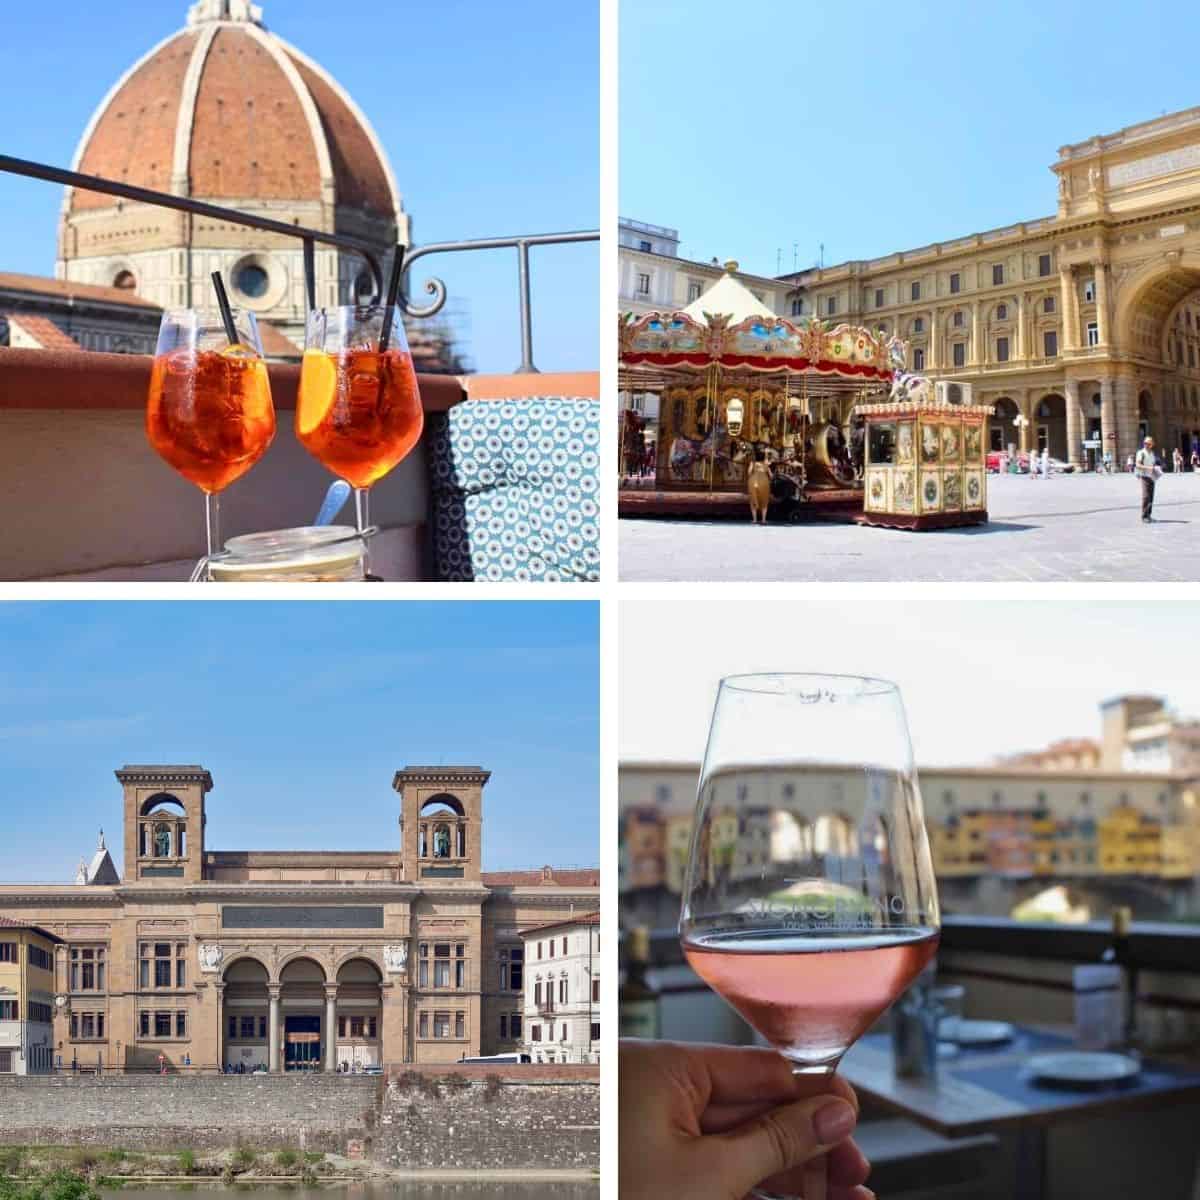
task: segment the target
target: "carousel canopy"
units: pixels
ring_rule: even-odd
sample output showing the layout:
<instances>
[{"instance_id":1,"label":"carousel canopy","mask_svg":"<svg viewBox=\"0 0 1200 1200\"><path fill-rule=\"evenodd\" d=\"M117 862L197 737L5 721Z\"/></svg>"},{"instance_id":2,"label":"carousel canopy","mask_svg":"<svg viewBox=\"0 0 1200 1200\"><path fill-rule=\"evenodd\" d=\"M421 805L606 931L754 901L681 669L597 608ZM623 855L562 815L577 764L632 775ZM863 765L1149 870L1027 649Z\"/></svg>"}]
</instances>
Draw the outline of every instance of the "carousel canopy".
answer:
<instances>
[{"instance_id":1,"label":"carousel canopy","mask_svg":"<svg viewBox=\"0 0 1200 1200\"><path fill-rule=\"evenodd\" d=\"M752 317L773 319L774 315L770 308L733 275L739 265L736 261L725 262L725 273L699 297L681 311L696 322L705 322L710 314L728 316L730 324L736 324Z\"/></svg>"}]
</instances>

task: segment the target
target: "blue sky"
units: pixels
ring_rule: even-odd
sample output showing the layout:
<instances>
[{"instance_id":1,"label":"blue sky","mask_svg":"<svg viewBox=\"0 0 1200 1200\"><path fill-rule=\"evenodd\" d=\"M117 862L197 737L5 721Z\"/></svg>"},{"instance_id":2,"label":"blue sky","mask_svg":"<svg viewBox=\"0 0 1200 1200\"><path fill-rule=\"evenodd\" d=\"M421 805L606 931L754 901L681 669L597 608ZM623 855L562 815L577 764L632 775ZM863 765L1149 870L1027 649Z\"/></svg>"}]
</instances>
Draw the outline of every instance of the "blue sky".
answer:
<instances>
[{"instance_id":1,"label":"blue sky","mask_svg":"<svg viewBox=\"0 0 1200 1200\"><path fill-rule=\"evenodd\" d=\"M437 3L342 5L320 0L262 0L266 25L323 65L342 83L371 120L391 160L418 243L593 228L598 226L598 21L596 0L523 0L518 4L495 4L487 0L442 0ZM69 167L85 125L109 88L142 53L184 24L189 0L123 0L106 3L65 0L55 5L4 3L0 42L0 152ZM535 362L542 370L597 368L598 246L589 243L533 251ZM432 257L416 265L438 273L469 316L467 347L478 370L508 372L520 363L515 250ZM0 271L53 274L60 188L0 174ZM414 293L428 275L413 279Z\"/></svg>"},{"instance_id":2,"label":"blue sky","mask_svg":"<svg viewBox=\"0 0 1200 1200\"><path fill-rule=\"evenodd\" d=\"M213 849L388 849L398 846L398 795L390 789L393 772L406 764L475 763L494 772L485 792L484 868L497 869L598 864L598 606L589 602L79 602L0 604L0 881L70 881L81 854L93 852L101 825L120 867L122 804L114 770L127 762L199 762L212 772L206 844Z\"/></svg>"},{"instance_id":3,"label":"blue sky","mask_svg":"<svg viewBox=\"0 0 1200 1200\"><path fill-rule=\"evenodd\" d=\"M823 241L826 264L869 257L1054 213L1058 189L1050 167L1060 146L1200 103L1195 68L1196 8L1184 3L1117 4L1109 0L1015 0L1002 4L877 3L776 5L733 16L726 0L668 0L655 4L621 2L620 214L680 230L684 257L738 259L745 270L774 276L781 248L783 273L792 270L794 242L800 270L815 264Z\"/></svg>"}]
</instances>

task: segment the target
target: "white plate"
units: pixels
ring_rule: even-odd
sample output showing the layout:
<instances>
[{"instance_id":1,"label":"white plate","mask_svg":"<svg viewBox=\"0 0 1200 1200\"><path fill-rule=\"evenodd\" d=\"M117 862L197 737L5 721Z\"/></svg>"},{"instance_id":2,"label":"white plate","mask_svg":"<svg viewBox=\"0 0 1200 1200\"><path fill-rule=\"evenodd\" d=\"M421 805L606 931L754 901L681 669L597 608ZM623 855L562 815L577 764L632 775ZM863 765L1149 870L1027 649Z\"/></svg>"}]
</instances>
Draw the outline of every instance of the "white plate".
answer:
<instances>
[{"instance_id":1,"label":"white plate","mask_svg":"<svg viewBox=\"0 0 1200 1200\"><path fill-rule=\"evenodd\" d=\"M1029 1060L1028 1067L1035 1077L1056 1082L1076 1084L1099 1084L1120 1082L1137 1076L1140 1072L1140 1063L1134 1058L1118 1053L1073 1051L1038 1055Z\"/></svg>"},{"instance_id":2,"label":"white plate","mask_svg":"<svg viewBox=\"0 0 1200 1200\"><path fill-rule=\"evenodd\" d=\"M1014 1035L1014 1027L1007 1022L980 1020L973 1020L962 1018L944 1018L939 1026L939 1037L963 1046L979 1046L997 1044L1011 1040Z\"/></svg>"}]
</instances>

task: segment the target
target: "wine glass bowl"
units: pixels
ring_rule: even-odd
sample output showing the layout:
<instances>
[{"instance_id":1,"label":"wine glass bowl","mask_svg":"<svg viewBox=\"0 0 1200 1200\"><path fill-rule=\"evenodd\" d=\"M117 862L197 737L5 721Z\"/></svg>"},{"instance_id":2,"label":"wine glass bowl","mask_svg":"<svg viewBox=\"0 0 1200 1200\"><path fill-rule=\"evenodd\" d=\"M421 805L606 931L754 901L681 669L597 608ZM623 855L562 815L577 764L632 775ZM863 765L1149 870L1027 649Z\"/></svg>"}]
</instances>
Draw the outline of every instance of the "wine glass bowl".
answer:
<instances>
[{"instance_id":1,"label":"wine glass bowl","mask_svg":"<svg viewBox=\"0 0 1200 1200\"><path fill-rule=\"evenodd\" d=\"M146 414L146 433L152 447L172 467L207 494L216 494L250 470L261 458L275 437L276 421L269 381L254 314L234 311L238 341L231 345L222 324L206 325L193 309L164 313L153 365Z\"/></svg>"},{"instance_id":2,"label":"wine glass bowl","mask_svg":"<svg viewBox=\"0 0 1200 1200\"><path fill-rule=\"evenodd\" d=\"M360 491L367 489L397 466L415 448L423 429L423 412L413 364L399 315L394 312L386 348L381 351L380 342L387 309L383 306L345 306L329 310L316 310L309 315L296 416L296 432L300 443L325 467Z\"/></svg>"},{"instance_id":3,"label":"wine glass bowl","mask_svg":"<svg viewBox=\"0 0 1200 1200\"><path fill-rule=\"evenodd\" d=\"M849 677L778 674L728 677L720 685L702 771L680 923L684 952L694 970L802 1073L828 1074L848 1049L915 978L935 954L940 917L915 768L899 691L888 681Z\"/></svg>"}]
</instances>

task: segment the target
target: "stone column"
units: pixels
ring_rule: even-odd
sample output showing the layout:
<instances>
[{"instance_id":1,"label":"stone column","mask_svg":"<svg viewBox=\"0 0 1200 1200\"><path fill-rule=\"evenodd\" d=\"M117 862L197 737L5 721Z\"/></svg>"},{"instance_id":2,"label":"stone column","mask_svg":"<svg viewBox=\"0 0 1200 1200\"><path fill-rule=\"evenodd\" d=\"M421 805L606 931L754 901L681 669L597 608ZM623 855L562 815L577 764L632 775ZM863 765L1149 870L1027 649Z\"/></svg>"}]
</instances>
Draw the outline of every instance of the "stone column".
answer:
<instances>
[{"instance_id":1,"label":"stone column","mask_svg":"<svg viewBox=\"0 0 1200 1200\"><path fill-rule=\"evenodd\" d=\"M1137 453L1138 445L1138 426L1137 391L1134 379L1127 377L1118 377L1113 384L1115 427L1117 442L1117 451L1122 463L1129 454ZM1161 455L1163 445L1160 443L1158 449Z\"/></svg>"},{"instance_id":2,"label":"stone column","mask_svg":"<svg viewBox=\"0 0 1200 1200\"><path fill-rule=\"evenodd\" d=\"M1066 432L1068 455L1068 462L1082 467L1083 455L1081 442L1082 417L1079 399L1079 381L1067 379L1064 384L1066 419Z\"/></svg>"},{"instance_id":3,"label":"stone column","mask_svg":"<svg viewBox=\"0 0 1200 1200\"><path fill-rule=\"evenodd\" d=\"M972 306L971 350L968 359L968 365L982 365L986 357L983 352L981 326L981 305L977 300Z\"/></svg>"},{"instance_id":4,"label":"stone column","mask_svg":"<svg viewBox=\"0 0 1200 1200\"><path fill-rule=\"evenodd\" d=\"M1112 455L1114 467L1118 470L1123 468L1124 459L1119 456L1116 415L1114 403L1114 381L1108 377L1100 379L1101 397L1101 454L1108 453Z\"/></svg>"},{"instance_id":5,"label":"stone column","mask_svg":"<svg viewBox=\"0 0 1200 1200\"><path fill-rule=\"evenodd\" d=\"M1063 337L1063 349L1074 349L1076 344L1077 319L1074 315L1074 305L1075 293L1073 268L1064 265L1060 268L1061 322Z\"/></svg>"},{"instance_id":6,"label":"stone column","mask_svg":"<svg viewBox=\"0 0 1200 1200\"><path fill-rule=\"evenodd\" d=\"M931 310L929 317L930 321L928 345L929 350L927 368L932 369L940 367L940 359L938 335L938 315L936 310Z\"/></svg>"},{"instance_id":7,"label":"stone column","mask_svg":"<svg viewBox=\"0 0 1200 1200\"><path fill-rule=\"evenodd\" d=\"M225 1024L224 994L225 984L221 980L213 983L214 991L216 1015L216 1034L215 1038L216 1064L219 1071L224 1067L224 1038Z\"/></svg>"},{"instance_id":8,"label":"stone column","mask_svg":"<svg viewBox=\"0 0 1200 1200\"><path fill-rule=\"evenodd\" d=\"M337 1042L336 1011L337 983L325 985L325 1057L324 1070L328 1073L336 1072L337 1062L336 1052Z\"/></svg>"},{"instance_id":9,"label":"stone column","mask_svg":"<svg viewBox=\"0 0 1200 1200\"><path fill-rule=\"evenodd\" d=\"M281 1056L280 1005L281 984L268 984L269 1002L269 1020L268 1025L269 1047L269 1072L278 1073L281 1069Z\"/></svg>"},{"instance_id":10,"label":"stone column","mask_svg":"<svg viewBox=\"0 0 1200 1200\"><path fill-rule=\"evenodd\" d=\"M1108 263L1103 261L1098 261L1095 265L1095 274L1094 274L1098 332L1098 345L1107 346L1109 342L1108 278Z\"/></svg>"},{"instance_id":11,"label":"stone column","mask_svg":"<svg viewBox=\"0 0 1200 1200\"><path fill-rule=\"evenodd\" d=\"M1024 361L1028 355L1028 318L1029 300L1027 295L1023 295L1018 298L1018 312L1016 358L1020 361Z\"/></svg>"}]
</instances>

